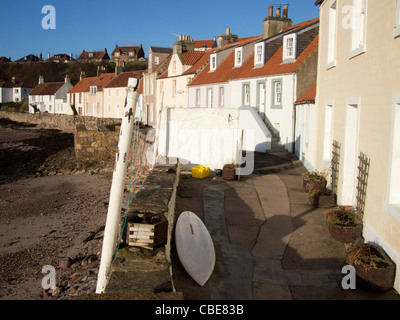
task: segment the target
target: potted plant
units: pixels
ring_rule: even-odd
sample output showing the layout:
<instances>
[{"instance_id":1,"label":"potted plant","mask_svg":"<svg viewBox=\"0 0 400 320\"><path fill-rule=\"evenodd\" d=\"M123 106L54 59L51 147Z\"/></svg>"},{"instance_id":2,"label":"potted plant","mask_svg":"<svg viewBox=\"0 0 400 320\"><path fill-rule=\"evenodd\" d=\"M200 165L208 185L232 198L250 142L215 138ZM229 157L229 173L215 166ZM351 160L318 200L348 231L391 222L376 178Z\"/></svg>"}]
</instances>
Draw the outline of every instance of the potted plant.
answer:
<instances>
[{"instance_id":1,"label":"potted plant","mask_svg":"<svg viewBox=\"0 0 400 320\"><path fill-rule=\"evenodd\" d=\"M302 175L303 181L303 187L304 191L309 192L307 191L316 185L320 185L326 189L327 181L322 174L315 170L313 173L307 172Z\"/></svg>"},{"instance_id":2,"label":"potted plant","mask_svg":"<svg viewBox=\"0 0 400 320\"><path fill-rule=\"evenodd\" d=\"M395 274L395 265L381 248L371 244L359 243L352 243L346 250L346 260L347 264L352 265L355 269L357 282L362 286L367 289L378 292L385 292L392 288L393 286Z\"/></svg>"},{"instance_id":3,"label":"potted plant","mask_svg":"<svg viewBox=\"0 0 400 320\"><path fill-rule=\"evenodd\" d=\"M308 189L308 195L310 202L310 204L314 207L319 208L317 207L325 208L332 207L336 205L335 195L329 190L320 183L318 184L312 184Z\"/></svg>"},{"instance_id":4,"label":"potted plant","mask_svg":"<svg viewBox=\"0 0 400 320\"><path fill-rule=\"evenodd\" d=\"M235 164L233 163L231 164L227 164L223 166L222 173L222 177L227 180L236 180L238 179L238 175L236 173L236 168L239 167Z\"/></svg>"},{"instance_id":5,"label":"potted plant","mask_svg":"<svg viewBox=\"0 0 400 320\"><path fill-rule=\"evenodd\" d=\"M350 210L342 206L338 206L328 209L324 213L326 220L327 225L330 232L333 238L339 241L344 243L348 243L356 241L362 234L362 224L360 220L359 216L355 210L351 208Z\"/></svg>"}]
</instances>

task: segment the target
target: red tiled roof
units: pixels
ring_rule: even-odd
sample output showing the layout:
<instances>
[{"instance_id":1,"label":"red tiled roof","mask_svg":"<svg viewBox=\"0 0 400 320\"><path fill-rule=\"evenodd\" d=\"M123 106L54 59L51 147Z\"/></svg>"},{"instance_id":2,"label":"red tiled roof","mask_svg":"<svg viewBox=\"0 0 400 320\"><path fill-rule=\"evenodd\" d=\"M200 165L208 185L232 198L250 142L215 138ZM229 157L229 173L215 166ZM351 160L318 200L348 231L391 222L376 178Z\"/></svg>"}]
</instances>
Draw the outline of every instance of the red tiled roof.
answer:
<instances>
[{"instance_id":1,"label":"red tiled roof","mask_svg":"<svg viewBox=\"0 0 400 320\"><path fill-rule=\"evenodd\" d=\"M295 103L299 103L311 101L315 101L316 93L316 84L313 85L315 86L313 86L298 99L297 99Z\"/></svg>"},{"instance_id":2,"label":"red tiled roof","mask_svg":"<svg viewBox=\"0 0 400 320\"><path fill-rule=\"evenodd\" d=\"M184 73L184 74L188 74L195 73L203 66L205 65L210 57L211 54L215 52L215 49L211 50L209 50L205 52L203 56L189 69L185 72Z\"/></svg>"},{"instance_id":3,"label":"red tiled roof","mask_svg":"<svg viewBox=\"0 0 400 320\"><path fill-rule=\"evenodd\" d=\"M104 51L99 51L89 52L83 51L78 59L79 60L110 60L110 58L106 50ZM90 57L89 58L89 54L91 54L94 56Z\"/></svg>"},{"instance_id":4,"label":"red tiled roof","mask_svg":"<svg viewBox=\"0 0 400 320\"><path fill-rule=\"evenodd\" d=\"M53 95L66 83L62 82L54 82L52 83L46 83L37 85L34 90L31 91L29 95L31 96L34 95Z\"/></svg>"},{"instance_id":5,"label":"red tiled roof","mask_svg":"<svg viewBox=\"0 0 400 320\"><path fill-rule=\"evenodd\" d=\"M89 78L84 78L75 85L68 93L77 93L84 92L97 77L87 77Z\"/></svg>"},{"instance_id":6,"label":"red tiled roof","mask_svg":"<svg viewBox=\"0 0 400 320\"><path fill-rule=\"evenodd\" d=\"M11 62L11 60L5 57L0 57L0 63L7 62Z\"/></svg>"},{"instance_id":7,"label":"red tiled roof","mask_svg":"<svg viewBox=\"0 0 400 320\"><path fill-rule=\"evenodd\" d=\"M196 49L202 48L205 47L212 49L215 44L215 41L213 40L194 40L194 44Z\"/></svg>"},{"instance_id":8,"label":"red tiled roof","mask_svg":"<svg viewBox=\"0 0 400 320\"><path fill-rule=\"evenodd\" d=\"M104 88L112 88L127 87L129 78L135 78L139 79L142 78L144 72L142 71L133 71L131 72L125 72L120 74L109 82L109 83L104 86Z\"/></svg>"},{"instance_id":9,"label":"red tiled roof","mask_svg":"<svg viewBox=\"0 0 400 320\"><path fill-rule=\"evenodd\" d=\"M236 79L256 77L266 76L276 74L290 73L296 71L305 58L318 47L318 34L304 51L299 55L294 63L282 64L282 57L283 47L281 46L269 60L260 68L254 68L254 53L245 61L241 67L234 68L234 50L215 71L210 72L210 62L197 76L189 85L190 86L205 84L225 82Z\"/></svg>"},{"instance_id":10,"label":"red tiled roof","mask_svg":"<svg viewBox=\"0 0 400 320\"><path fill-rule=\"evenodd\" d=\"M115 73L104 73L106 74L101 74L100 76L96 78L96 80L91 83L89 87L86 88L84 92L89 92L90 90L90 86L96 86L98 87L98 91L102 91L104 86L108 84L115 76Z\"/></svg>"},{"instance_id":11,"label":"red tiled roof","mask_svg":"<svg viewBox=\"0 0 400 320\"><path fill-rule=\"evenodd\" d=\"M192 66L193 65L206 53L203 51L186 51L181 54L181 55L183 62L184 65Z\"/></svg>"}]
</instances>

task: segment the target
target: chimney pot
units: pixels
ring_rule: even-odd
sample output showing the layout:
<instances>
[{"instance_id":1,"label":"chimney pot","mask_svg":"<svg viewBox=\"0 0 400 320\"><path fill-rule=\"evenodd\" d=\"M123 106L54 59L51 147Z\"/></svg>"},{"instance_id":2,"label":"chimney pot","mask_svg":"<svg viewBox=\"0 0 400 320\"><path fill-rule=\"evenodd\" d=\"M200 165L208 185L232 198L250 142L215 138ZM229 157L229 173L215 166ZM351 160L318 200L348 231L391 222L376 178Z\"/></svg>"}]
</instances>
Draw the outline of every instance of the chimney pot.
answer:
<instances>
[{"instance_id":1,"label":"chimney pot","mask_svg":"<svg viewBox=\"0 0 400 320\"><path fill-rule=\"evenodd\" d=\"M281 17L281 10L282 9L278 8L276 10L276 17L279 18Z\"/></svg>"},{"instance_id":2,"label":"chimney pot","mask_svg":"<svg viewBox=\"0 0 400 320\"><path fill-rule=\"evenodd\" d=\"M230 28L226 28L226 35L230 35L231 33L230 32Z\"/></svg>"},{"instance_id":3,"label":"chimney pot","mask_svg":"<svg viewBox=\"0 0 400 320\"><path fill-rule=\"evenodd\" d=\"M283 7L283 18L288 18L288 6L286 5L284 6Z\"/></svg>"},{"instance_id":4,"label":"chimney pot","mask_svg":"<svg viewBox=\"0 0 400 320\"><path fill-rule=\"evenodd\" d=\"M269 6L269 17L273 17L273 6Z\"/></svg>"}]
</instances>

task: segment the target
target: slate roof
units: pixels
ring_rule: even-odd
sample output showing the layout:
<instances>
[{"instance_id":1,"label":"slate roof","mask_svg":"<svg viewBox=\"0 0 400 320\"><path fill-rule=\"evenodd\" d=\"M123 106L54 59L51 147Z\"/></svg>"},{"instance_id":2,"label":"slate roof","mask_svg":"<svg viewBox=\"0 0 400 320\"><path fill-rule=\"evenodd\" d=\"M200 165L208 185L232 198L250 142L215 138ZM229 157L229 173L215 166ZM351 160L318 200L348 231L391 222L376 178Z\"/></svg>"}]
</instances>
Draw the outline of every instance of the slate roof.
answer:
<instances>
[{"instance_id":1,"label":"slate roof","mask_svg":"<svg viewBox=\"0 0 400 320\"><path fill-rule=\"evenodd\" d=\"M173 52L173 48L166 47L162 47L152 46L150 47L152 52L155 53L171 54Z\"/></svg>"}]
</instances>

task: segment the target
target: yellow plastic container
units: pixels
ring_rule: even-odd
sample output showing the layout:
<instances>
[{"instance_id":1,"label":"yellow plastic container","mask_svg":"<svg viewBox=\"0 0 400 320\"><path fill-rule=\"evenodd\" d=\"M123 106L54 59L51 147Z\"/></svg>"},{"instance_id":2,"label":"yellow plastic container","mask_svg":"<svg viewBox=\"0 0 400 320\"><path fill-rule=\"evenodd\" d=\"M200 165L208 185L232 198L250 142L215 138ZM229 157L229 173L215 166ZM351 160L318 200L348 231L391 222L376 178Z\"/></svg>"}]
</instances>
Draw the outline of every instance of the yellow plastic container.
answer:
<instances>
[{"instance_id":1,"label":"yellow plastic container","mask_svg":"<svg viewBox=\"0 0 400 320\"><path fill-rule=\"evenodd\" d=\"M205 178L209 176L210 169L211 168L202 166L192 167L192 177L197 178Z\"/></svg>"}]
</instances>

